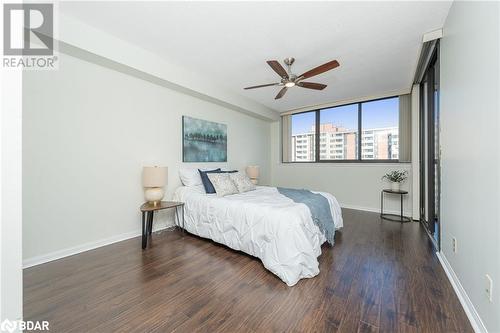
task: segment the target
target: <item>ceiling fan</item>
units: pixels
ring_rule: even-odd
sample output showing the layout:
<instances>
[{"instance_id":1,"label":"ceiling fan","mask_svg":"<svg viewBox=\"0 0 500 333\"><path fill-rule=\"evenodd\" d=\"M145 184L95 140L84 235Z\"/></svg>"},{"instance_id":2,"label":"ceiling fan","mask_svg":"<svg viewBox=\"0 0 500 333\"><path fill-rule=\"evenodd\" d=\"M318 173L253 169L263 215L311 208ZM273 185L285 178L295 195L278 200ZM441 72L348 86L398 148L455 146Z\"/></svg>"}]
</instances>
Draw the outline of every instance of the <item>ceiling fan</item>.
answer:
<instances>
[{"instance_id":1,"label":"ceiling fan","mask_svg":"<svg viewBox=\"0 0 500 333\"><path fill-rule=\"evenodd\" d=\"M309 89L322 90L327 87L327 85L318 83L308 82L302 82L302 80L318 75L335 68L339 66L338 60L334 60L314 68L298 76L291 72L291 67L295 60L292 56L283 60L287 68L286 71L278 61L274 60L267 61L267 63L281 78L281 82L253 86L244 88L245 90L271 86L283 86L283 87L276 96L275 99L279 99L283 97L289 88L296 86Z\"/></svg>"}]
</instances>

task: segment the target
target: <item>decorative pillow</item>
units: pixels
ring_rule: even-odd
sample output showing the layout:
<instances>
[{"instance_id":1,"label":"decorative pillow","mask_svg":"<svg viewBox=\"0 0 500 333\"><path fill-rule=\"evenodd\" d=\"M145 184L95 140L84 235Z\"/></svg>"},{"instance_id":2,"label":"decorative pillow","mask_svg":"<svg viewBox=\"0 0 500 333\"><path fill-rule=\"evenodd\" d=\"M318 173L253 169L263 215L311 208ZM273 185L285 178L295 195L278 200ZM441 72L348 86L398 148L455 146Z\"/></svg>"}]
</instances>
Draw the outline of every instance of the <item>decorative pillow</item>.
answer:
<instances>
[{"instance_id":1,"label":"decorative pillow","mask_svg":"<svg viewBox=\"0 0 500 333\"><path fill-rule=\"evenodd\" d=\"M207 174L210 173L220 173L222 169L218 168L217 169L205 171L198 169L203 185L207 194L211 194L216 193L215 189L209 179Z\"/></svg>"},{"instance_id":2,"label":"decorative pillow","mask_svg":"<svg viewBox=\"0 0 500 333\"><path fill-rule=\"evenodd\" d=\"M207 175L214 187L217 194L217 196L221 197L232 194L237 194L238 190L234 183L231 179L228 173L209 173Z\"/></svg>"},{"instance_id":3,"label":"decorative pillow","mask_svg":"<svg viewBox=\"0 0 500 333\"><path fill-rule=\"evenodd\" d=\"M249 177L245 174L241 172L236 172L238 173L232 173L229 175L231 179L234 183L240 193L251 191L256 189L256 187L251 181Z\"/></svg>"},{"instance_id":4,"label":"decorative pillow","mask_svg":"<svg viewBox=\"0 0 500 333\"><path fill-rule=\"evenodd\" d=\"M183 185L186 186L193 186L202 185L202 180L199 172L197 168L189 167L179 168L179 176ZM199 169L203 171L208 171L212 169L204 168Z\"/></svg>"},{"instance_id":5,"label":"decorative pillow","mask_svg":"<svg viewBox=\"0 0 500 333\"><path fill-rule=\"evenodd\" d=\"M230 174L240 172L237 170L221 170L220 173L228 173Z\"/></svg>"},{"instance_id":6,"label":"decorative pillow","mask_svg":"<svg viewBox=\"0 0 500 333\"><path fill-rule=\"evenodd\" d=\"M192 186L201 185L202 181L200 176L198 170L194 168L180 168L179 171L179 176L183 185L186 186Z\"/></svg>"}]
</instances>

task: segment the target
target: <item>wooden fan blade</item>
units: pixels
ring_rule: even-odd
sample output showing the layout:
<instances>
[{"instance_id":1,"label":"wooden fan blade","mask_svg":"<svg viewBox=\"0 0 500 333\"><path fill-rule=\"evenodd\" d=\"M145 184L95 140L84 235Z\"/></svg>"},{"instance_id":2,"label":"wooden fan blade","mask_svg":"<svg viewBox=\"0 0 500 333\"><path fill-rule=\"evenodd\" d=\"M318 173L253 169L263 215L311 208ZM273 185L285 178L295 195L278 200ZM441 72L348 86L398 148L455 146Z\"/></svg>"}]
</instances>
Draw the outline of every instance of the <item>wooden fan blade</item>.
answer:
<instances>
[{"instance_id":1,"label":"wooden fan blade","mask_svg":"<svg viewBox=\"0 0 500 333\"><path fill-rule=\"evenodd\" d=\"M285 94L288 88L287 87L283 87L285 88L282 88L275 98L275 100L278 99L282 98Z\"/></svg>"},{"instance_id":2,"label":"wooden fan blade","mask_svg":"<svg viewBox=\"0 0 500 333\"><path fill-rule=\"evenodd\" d=\"M262 87L275 86L281 84L279 83L273 83L269 84L260 85L248 87L243 88L246 90L249 89L261 88Z\"/></svg>"},{"instance_id":3,"label":"wooden fan blade","mask_svg":"<svg viewBox=\"0 0 500 333\"><path fill-rule=\"evenodd\" d=\"M318 83L308 82L299 82L296 84L300 87L317 90L322 90L326 88L327 86L328 85Z\"/></svg>"},{"instance_id":4,"label":"wooden fan blade","mask_svg":"<svg viewBox=\"0 0 500 333\"><path fill-rule=\"evenodd\" d=\"M274 60L269 60L271 61L267 61L268 65L281 77L284 78L288 78L288 74L286 71L278 61Z\"/></svg>"},{"instance_id":5,"label":"wooden fan blade","mask_svg":"<svg viewBox=\"0 0 500 333\"><path fill-rule=\"evenodd\" d=\"M337 60L333 60L308 71L299 76L300 79L304 79L312 77L320 74L335 68L339 66L339 64Z\"/></svg>"}]
</instances>

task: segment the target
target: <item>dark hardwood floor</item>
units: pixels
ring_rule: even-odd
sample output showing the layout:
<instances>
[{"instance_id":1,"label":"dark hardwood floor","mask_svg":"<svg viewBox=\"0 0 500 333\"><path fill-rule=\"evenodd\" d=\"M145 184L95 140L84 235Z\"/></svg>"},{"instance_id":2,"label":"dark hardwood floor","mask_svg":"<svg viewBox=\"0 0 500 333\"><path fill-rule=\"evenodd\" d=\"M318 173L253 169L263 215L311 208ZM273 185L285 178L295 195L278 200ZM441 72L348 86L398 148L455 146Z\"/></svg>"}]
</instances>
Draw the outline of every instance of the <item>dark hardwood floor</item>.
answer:
<instances>
[{"instance_id":1,"label":"dark hardwood floor","mask_svg":"<svg viewBox=\"0 0 500 333\"><path fill-rule=\"evenodd\" d=\"M155 234L147 250L142 251L140 237L24 270L24 320L50 320L50 332L298 332L472 332L472 328L435 255L426 234L417 223L402 224L380 220L378 214L344 209L344 229L336 234L336 247L323 246L323 253L320 257L320 274L314 278L302 280L294 287L288 287L264 268L259 260L204 239L174 231L166 231Z\"/></svg>"}]
</instances>

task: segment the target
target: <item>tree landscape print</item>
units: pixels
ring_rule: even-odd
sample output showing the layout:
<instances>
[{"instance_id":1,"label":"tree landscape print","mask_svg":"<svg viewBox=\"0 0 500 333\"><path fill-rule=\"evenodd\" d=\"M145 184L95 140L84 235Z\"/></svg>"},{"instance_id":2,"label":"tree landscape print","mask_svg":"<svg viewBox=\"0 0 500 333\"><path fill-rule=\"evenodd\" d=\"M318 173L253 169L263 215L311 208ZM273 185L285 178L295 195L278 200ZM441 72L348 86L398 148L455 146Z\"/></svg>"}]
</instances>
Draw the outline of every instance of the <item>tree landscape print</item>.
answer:
<instances>
[{"instance_id":1,"label":"tree landscape print","mask_svg":"<svg viewBox=\"0 0 500 333\"><path fill-rule=\"evenodd\" d=\"M183 162L227 162L227 125L184 116L183 117Z\"/></svg>"}]
</instances>

